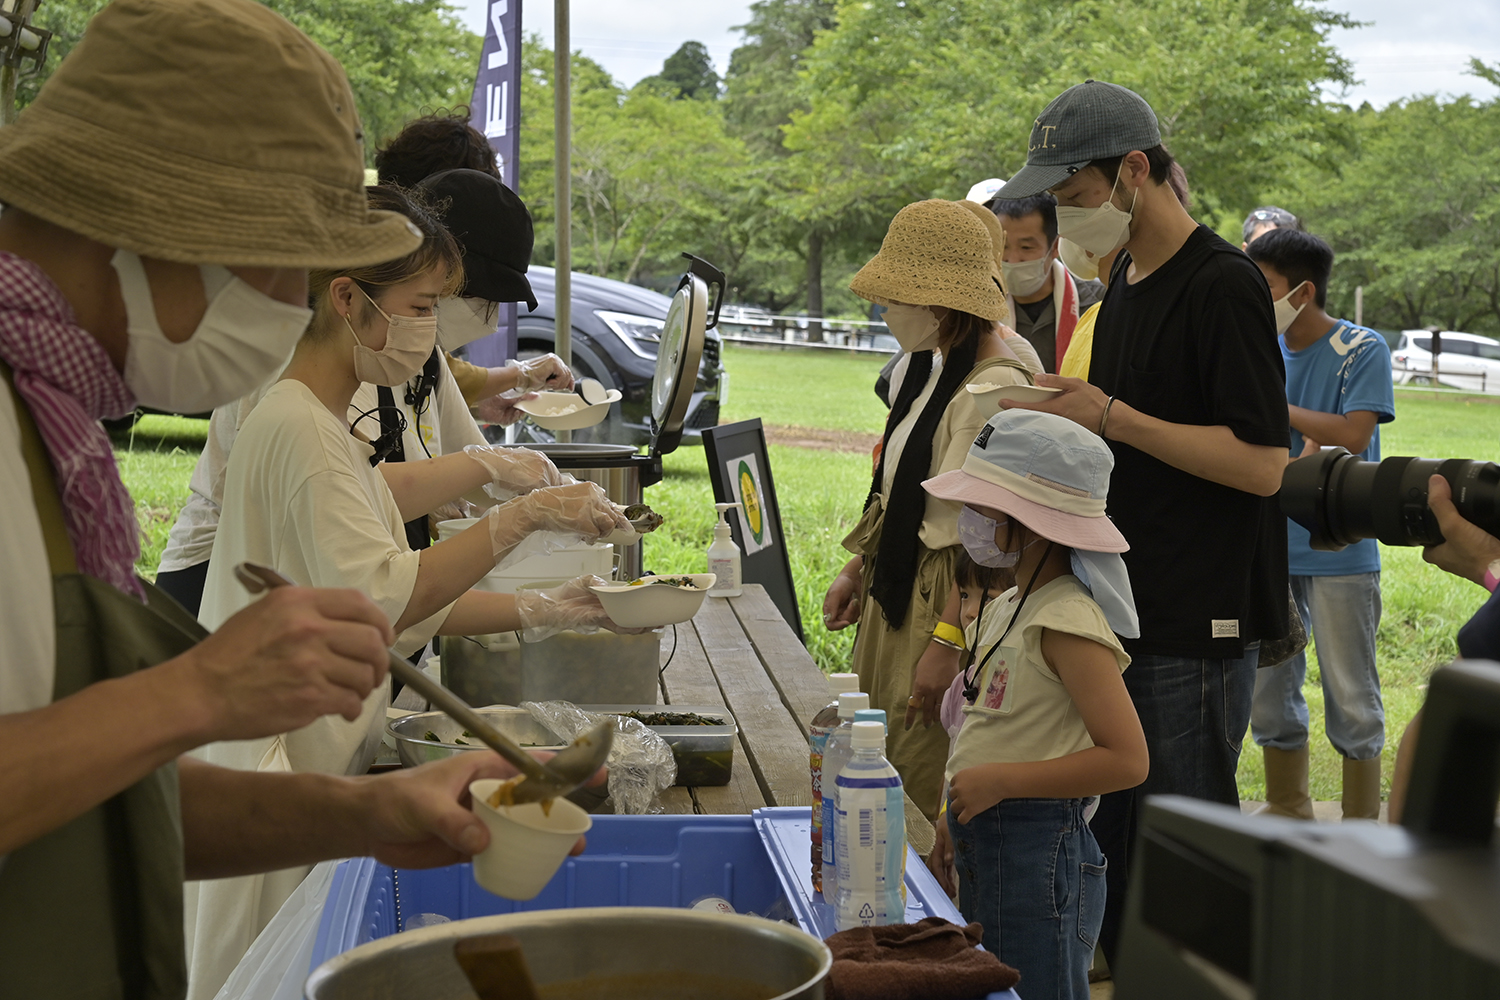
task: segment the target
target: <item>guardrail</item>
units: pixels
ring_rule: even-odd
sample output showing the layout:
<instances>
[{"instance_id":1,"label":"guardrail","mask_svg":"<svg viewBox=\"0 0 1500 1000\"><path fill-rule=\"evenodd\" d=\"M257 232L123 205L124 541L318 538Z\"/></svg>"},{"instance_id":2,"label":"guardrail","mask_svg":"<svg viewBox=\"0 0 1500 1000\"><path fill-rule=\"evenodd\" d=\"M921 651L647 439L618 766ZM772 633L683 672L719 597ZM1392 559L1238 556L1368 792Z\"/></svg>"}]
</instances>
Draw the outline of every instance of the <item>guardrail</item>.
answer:
<instances>
[{"instance_id":1,"label":"guardrail","mask_svg":"<svg viewBox=\"0 0 1500 1000\"><path fill-rule=\"evenodd\" d=\"M898 354L900 349L887 343L877 343L877 338L891 338L885 323L835 318L816 319L803 316L758 315L738 318L722 314L718 328L722 339L727 342L762 347L805 348L888 355ZM810 340L810 328L814 323L820 325L823 341Z\"/></svg>"}]
</instances>

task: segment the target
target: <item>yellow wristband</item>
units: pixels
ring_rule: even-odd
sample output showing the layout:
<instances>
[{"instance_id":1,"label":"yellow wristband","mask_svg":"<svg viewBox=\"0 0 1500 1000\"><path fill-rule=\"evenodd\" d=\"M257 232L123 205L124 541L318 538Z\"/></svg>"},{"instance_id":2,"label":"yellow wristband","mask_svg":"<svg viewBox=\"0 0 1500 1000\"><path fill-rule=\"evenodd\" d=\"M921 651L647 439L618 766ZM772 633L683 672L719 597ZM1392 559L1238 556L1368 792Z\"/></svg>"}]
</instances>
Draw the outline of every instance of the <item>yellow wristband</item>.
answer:
<instances>
[{"instance_id":1,"label":"yellow wristband","mask_svg":"<svg viewBox=\"0 0 1500 1000\"><path fill-rule=\"evenodd\" d=\"M933 631L933 635L937 638L954 644L960 650L967 648L966 640L963 630L954 625L945 622L939 621Z\"/></svg>"}]
</instances>

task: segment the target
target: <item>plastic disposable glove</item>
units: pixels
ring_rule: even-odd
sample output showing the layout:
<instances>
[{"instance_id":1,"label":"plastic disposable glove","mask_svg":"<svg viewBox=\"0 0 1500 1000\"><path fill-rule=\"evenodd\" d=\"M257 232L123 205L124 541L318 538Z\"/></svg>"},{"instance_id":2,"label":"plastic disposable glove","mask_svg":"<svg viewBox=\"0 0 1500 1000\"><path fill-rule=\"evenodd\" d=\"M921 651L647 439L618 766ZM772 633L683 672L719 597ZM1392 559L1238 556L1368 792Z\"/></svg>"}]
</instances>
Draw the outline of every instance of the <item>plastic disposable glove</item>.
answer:
<instances>
[{"instance_id":1,"label":"plastic disposable glove","mask_svg":"<svg viewBox=\"0 0 1500 1000\"><path fill-rule=\"evenodd\" d=\"M548 531L580 535L591 541L630 526L621 509L611 502L599 486L590 481L539 489L492 508L487 514L493 551L497 560L534 532Z\"/></svg>"},{"instance_id":2,"label":"plastic disposable glove","mask_svg":"<svg viewBox=\"0 0 1500 1000\"><path fill-rule=\"evenodd\" d=\"M614 625L590 587L603 585L607 582L594 575L585 575L553 588L542 590L522 590L517 592L515 608L521 623L525 641L536 642L566 630L590 633L602 628L623 632L635 632L641 630L626 630Z\"/></svg>"},{"instance_id":3,"label":"plastic disposable glove","mask_svg":"<svg viewBox=\"0 0 1500 1000\"><path fill-rule=\"evenodd\" d=\"M529 448L470 444L463 449L464 453L479 463L490 476L490 483L484 487L486 493L499 500L507 500L518 494L524 494L539 488L569 485L577 482L572 477L559 472L553 462L543 453Z\"/></svg>"},{"instance_id":4,"label":"plastic disposable glove","mask_svg":"<svg viewBox=\"0 0 1500 1000\"><path fill-rule=\"evenodd\" d=\"M525 412L518 409L517 404L536 398L535 393L525 393L514 395L507 393L501 393L478 402L474 408L481 423L508 427L526 416Z\"/></svg>"},{"instance_id":5,"label":"plastic disposable glove","mask_svg":"<svg viewBox=\"0 0 1500 1000\"><path fill-rule=\"evenodd\" d=\"M528 392L538 390L566 392L573 388L574 380L573 374L557 355L550 353L533 358L524 360L518 359L509 363L519 370L516 389Z\"/></svg>"}]
</instances>

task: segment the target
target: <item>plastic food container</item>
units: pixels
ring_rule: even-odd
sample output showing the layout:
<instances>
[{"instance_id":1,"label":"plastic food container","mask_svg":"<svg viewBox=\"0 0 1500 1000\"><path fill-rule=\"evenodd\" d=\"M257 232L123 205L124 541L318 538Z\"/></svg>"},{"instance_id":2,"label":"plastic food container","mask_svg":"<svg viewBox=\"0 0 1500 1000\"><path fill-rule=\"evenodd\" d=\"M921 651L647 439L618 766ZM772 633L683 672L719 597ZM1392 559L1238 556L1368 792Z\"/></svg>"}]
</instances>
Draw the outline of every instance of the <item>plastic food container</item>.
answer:
<instances>
[{"instance_id":1,"label":"plastic food container","mask_svg":"<svg viewBox=\"0 0 1500 1000\"><path fill-rule=\"evenodd\" d=\"M634 704L605 704L601 705L578 705L581 710L603 714L624 714L634 712L644 716L660 713L683 714L689 713L723 720L724 725L650 725L651 729L663 737L672 749L678 772L675 784L681 786L719 786L728 784L732 775L733 754L737 725L727 709L712 706Z\"/></svg>"}]
</instances>

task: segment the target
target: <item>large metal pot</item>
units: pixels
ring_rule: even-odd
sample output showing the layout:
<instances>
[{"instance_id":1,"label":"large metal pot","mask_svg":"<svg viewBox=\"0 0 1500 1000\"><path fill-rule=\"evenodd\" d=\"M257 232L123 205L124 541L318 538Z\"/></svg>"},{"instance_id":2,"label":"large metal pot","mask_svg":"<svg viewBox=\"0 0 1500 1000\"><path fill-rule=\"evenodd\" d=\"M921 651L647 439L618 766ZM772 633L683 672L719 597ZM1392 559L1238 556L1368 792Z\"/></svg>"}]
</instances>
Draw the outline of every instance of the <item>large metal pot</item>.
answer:
<instances>
[{"instance_id":1,"label":"large metal pot","mask_svg":"<svg viewBox=\"0 0 1500 1000\"><path fill-rule=\"evenodd\" d=\"M445 713L434 711L408 715L389 724L387 730L396 745L398 755L404 767L415 767L471 750L477 751L488 749L477 737L464 737L462 724L448 717ZM538 722L524 709L512 707L489 707L476 710L491 726L523 747L556 750L562 749L569 743ZM424 737L429 731L441 742L432 742ZM456 739L464 739L464 744L455 743Z\"/></svg>"},{"instance_id":2,"label":"large metal pot","mask_svg":"<svg viewBox=\"0 0 1500 1000\"><path fill-rule=\"evenodd\" d=\"M371 942L331 959L315 970L305 986L308 1000L467 1000L475 995L451 953L460 938L503 932L519 938L538 991L549 1000L700 1000L820 1000L833 955L821 941L792 926L755 917L663 908L614 907L535 911L471 919L422 928Z\"/></svg>"}]
</instances>

